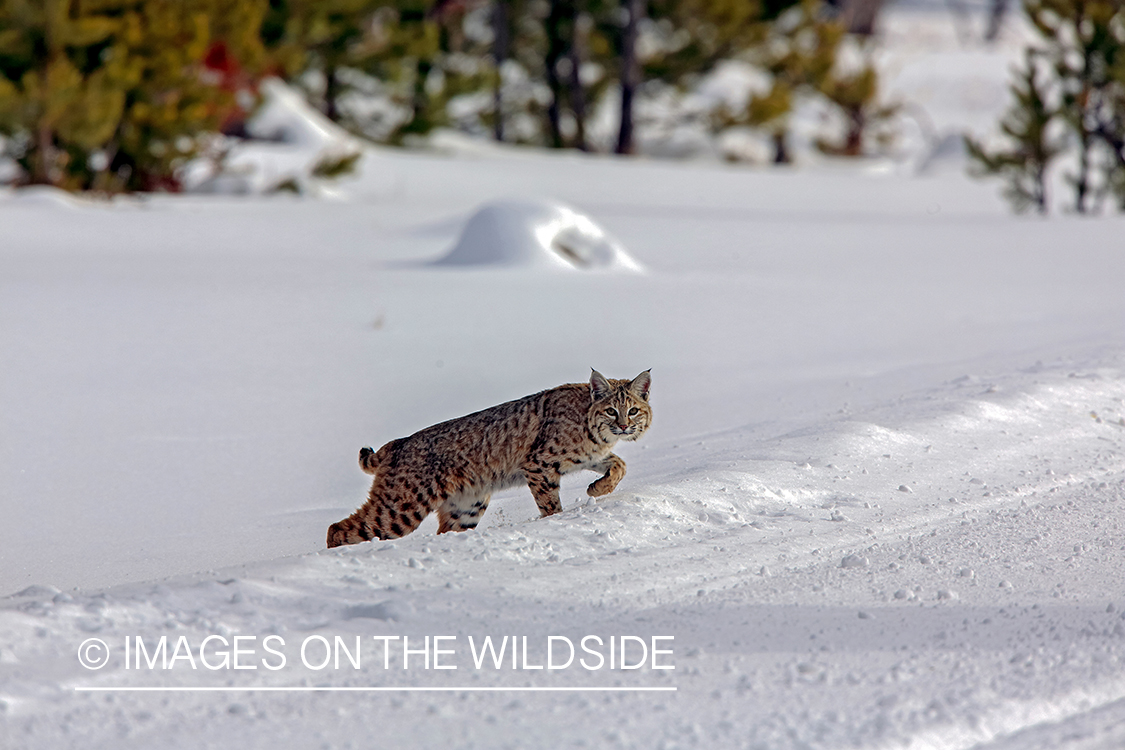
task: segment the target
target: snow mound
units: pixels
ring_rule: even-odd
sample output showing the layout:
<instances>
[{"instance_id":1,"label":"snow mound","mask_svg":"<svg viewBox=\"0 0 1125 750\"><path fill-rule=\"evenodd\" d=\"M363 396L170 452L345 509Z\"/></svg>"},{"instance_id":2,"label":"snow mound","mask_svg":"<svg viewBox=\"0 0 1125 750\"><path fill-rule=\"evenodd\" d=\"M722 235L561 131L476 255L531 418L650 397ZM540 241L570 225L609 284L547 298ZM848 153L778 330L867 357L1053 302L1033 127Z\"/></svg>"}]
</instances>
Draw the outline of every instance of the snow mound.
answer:
<instances>
[{"instance_id":1,"label":"snow mound","mask_svg":"<svg viewBox=\"0 0 1125 750\"><path fill-rule=\"evenodd\" d=\"M456 245L445 257L438 261L438 265L527 267L594 271L642 272L642 268L627 252L622 245L588 216L562 204L551 201L526 201L509 200L487 203L469 219Z\"/></svg>"}]
</instances>

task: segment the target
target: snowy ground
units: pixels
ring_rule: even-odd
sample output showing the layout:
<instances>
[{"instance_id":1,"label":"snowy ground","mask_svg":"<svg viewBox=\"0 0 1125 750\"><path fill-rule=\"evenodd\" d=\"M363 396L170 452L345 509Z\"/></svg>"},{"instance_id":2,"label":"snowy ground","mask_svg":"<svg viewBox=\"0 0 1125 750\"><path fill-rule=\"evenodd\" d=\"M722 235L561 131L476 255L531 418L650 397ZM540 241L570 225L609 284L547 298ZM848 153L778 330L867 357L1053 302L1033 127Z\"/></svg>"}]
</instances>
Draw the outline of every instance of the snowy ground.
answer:
<instances>
[{"instance_id":1,"label":"snowy ground","mask_svg":"<svg viewBox=\"0 0 1125 750\"><path fill-rule=\"evenodd\" d=\"M0 596L0 697L2 748L303 747L623 747L1111 749L1125 746L1125 308L1122 220L1011 218L990 184L971 183L955 168L914 176L899 164L821 165L790 172L486 150L459 159L373 150L335 199L182 197L97 204L39 192L0 195ZM485 406L587 376L590 365L615 378L652 368L655 425L642 440L619 450L630 469L615 495L587 503L584 475L564 483L564 513L540 521L525 489L497 496L477 532L435 537L433 518L409 538L324 551L325 529L363 501L367 479L355 464L358 449ZM477 207L498 199L556 199L592 217L625 247L644 274L439 264ZM605 664L545 670L549 635L580 642L598 635ZM171 670L125 661L126 638L152 649L166 635ZM671 649L634 670L609 669L609 647L624 636L630 665L641 646ZM483 637L519 639L518 661L473 663ZM319 667L325 641L353 648L361 637L361 664ZM238 636L247 670L209 669ZM99 657L93 637L111 649L105 668L86 670L77 657Z\"/></svg>"}]
</instances>

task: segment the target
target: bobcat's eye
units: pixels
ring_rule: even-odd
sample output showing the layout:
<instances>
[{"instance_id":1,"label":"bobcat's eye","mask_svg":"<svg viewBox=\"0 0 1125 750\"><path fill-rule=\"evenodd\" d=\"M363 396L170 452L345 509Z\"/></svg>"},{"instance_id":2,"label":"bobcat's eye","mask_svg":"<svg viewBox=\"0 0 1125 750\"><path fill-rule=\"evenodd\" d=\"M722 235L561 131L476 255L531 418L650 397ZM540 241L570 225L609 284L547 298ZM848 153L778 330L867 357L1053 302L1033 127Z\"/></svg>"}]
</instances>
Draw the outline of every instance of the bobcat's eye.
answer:
<instances>
[{"instance_id":1,"label":"bobcat's eye","mask_svg":"<svg viewBox=\"0 0 1125 750\"><path fill-rule=\"evenodd\" d=\"M628 410L628 416L634 416L639 412L638 408L634 407L633 407Z\"/></svg>"},{"instance_id":2,"label":"bobcat's eye","mask_svg":"<svg viewBox=\"0 0 1125 750\"><path fill-rule=\"evenodd\" d=\"M606 414L611 417L615 418L616 417L618 413L615 409L611 408L606 409Z\"/></svg>"}]
</instances>

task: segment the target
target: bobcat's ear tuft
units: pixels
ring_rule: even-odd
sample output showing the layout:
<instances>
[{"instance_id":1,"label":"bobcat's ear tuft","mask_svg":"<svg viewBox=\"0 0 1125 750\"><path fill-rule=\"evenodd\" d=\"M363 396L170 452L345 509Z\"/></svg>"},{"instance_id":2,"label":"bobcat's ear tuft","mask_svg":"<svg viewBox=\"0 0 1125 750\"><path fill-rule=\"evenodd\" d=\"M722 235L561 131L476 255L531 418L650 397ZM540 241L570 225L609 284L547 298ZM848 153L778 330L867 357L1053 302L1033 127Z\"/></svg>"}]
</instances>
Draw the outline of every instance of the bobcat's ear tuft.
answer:
<instances>
[{"instance_id":1,"label":"bobcat's ear tuft","mask_svg":"<svg viewBox=\"0 0 1125 750\"><path fill-rule=\"evenodd\" d=\"M596 370L592 369L592 373L590 381L591 391L591 398L593 402L610 395L612 389L607 379Z\"/></svg>"},{"instance_id":2,"label":"bobcat's ear tuft","mask_svg":"<svg viewBox=\"0 0 1125 750\"><path fill-rule=\"evenodd\" d=\"M651 381L650 370L646 370L640 374L630 382L629 387L632 392L638 397L645 401L648 400Z\"/></svg>"}]
</instances>

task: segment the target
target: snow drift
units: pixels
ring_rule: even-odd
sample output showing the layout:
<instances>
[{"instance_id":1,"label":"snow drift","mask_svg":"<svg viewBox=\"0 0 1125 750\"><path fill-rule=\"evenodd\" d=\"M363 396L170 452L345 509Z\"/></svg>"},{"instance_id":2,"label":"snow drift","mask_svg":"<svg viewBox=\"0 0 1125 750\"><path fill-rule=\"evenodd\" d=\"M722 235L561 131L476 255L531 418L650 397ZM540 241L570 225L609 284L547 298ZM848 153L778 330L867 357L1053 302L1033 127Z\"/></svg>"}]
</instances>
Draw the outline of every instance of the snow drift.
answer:
<instances>
[{"instance_id":1,"label":"snow drift","mask_svg":"<svg viewBox=\"0 0 1125 750\"><path fill-rule=\"evenodd\" d=\"M438 264L456 266L493 266L532 267L577 270L639 272L643 269L626 251L623 246L588 216L558 202L507 200L487 203L470 218L455 246Z\"/></svg>"},{"instance_id":2,"label":"snow drift","mask_svg":"<svg viewBox=\"0 0 1125 750\"><path fill-rule=\"evenodd\" d=\"M300 93L280 80L271 78L260 84L261 105L247 123L247 130L253 140L233 142L220 164L208 159L200 159L187 166L183 180L188 192L228 194L256 194L288 189L305 193L323 193L324 180L318 179L318 173L326 167L356 158L364 151L361 142L313 108Z\"/></svg>"}]
</instances>

